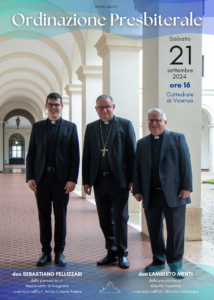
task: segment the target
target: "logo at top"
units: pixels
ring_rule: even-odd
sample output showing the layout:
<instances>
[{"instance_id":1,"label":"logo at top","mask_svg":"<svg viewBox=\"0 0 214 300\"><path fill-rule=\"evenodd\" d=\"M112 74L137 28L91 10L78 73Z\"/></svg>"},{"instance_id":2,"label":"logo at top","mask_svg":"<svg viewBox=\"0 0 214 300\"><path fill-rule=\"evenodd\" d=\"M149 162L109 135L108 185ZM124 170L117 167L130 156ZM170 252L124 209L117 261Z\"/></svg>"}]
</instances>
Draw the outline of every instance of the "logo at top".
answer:
<instances>
[{"instance_id":1,"label":"logo at top","mask_svg":"<svg viewBox=\"0 0 214 300\"><path fill-rule=\"evenodd\" d=\"M108 282L107 285L107 287L103 287L103 289L98 292L101 294L120 294L121 292L118 288L114 287L113 283L112 282Z\"/></svg>"},{"instance_id":2,"label":"logo at top","mask_svg":"<svg viewBox=\"0 0 214 300\"><path fill-rule=\"evenodd\" d=\"M117 5L95 5L95 8L117 8Z\"/></svg>"}]
</instances>

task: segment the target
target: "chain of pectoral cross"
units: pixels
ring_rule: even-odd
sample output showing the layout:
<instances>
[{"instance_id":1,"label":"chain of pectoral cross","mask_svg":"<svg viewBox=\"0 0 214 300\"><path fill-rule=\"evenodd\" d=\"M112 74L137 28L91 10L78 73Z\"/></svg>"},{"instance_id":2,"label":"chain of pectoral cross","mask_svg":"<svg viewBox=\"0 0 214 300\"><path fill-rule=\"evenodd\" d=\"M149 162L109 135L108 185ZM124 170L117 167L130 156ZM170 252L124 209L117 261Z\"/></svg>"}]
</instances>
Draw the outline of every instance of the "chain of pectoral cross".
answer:
<instances>
[{"instance_id":1,"label":"chain of pectoral cross","mask_svg":"<svg viewBox=\"0 0 214 300\"><path fill-rule=\"evenodd\" d=\"M106 143L104 143L104 141L101 125L101 120L100 123L100 128L101 134L103 145L104 148L100 150L103 152L103 156L105 156L105 152L109 150L107 149L106 148L107 144L109 139L113 124L113 120L112 122L110 130L107 138Z\"/></svg>"}]
</instances>

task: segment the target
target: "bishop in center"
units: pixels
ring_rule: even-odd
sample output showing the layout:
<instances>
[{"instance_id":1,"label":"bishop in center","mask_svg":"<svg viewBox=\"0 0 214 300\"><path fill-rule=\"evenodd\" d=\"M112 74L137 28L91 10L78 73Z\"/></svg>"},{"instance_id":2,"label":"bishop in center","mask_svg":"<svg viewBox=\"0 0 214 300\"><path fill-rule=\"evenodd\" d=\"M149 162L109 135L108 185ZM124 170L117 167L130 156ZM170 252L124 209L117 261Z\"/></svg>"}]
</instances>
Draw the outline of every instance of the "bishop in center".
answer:
<instances>
[{"instance_id":1,"label":"bishop in center","mask_svg":"<svg viewBox=\"0 0 214 300\"><path fill-rule=\"evenodd\" d=\"M100 119L87 125L84 140L82 171L84 190L86 194L90 195L92 186L94 187L95 198L100 225L102 231L105 239L105 245L107 250L107 254L104 258L97 260L97 265L105 265L118 262L119 268L129 268L127 238L128 206L129 191L133 191L133 173L132 171L136 145L136 141L134 129L132 123L128 120L114 116L115 105L111 96L107 95L102 95L97 98L95 108Z\"/></svg>"}]
</instances>

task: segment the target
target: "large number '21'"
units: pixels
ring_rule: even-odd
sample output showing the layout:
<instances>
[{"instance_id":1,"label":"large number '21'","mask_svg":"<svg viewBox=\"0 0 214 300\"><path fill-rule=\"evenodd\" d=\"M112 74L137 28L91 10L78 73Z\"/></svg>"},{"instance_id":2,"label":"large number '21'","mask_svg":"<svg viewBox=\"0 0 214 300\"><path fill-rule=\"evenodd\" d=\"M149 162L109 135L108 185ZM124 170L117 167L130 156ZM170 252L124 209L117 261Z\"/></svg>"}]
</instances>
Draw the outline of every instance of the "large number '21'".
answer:
<instances>
[{"instance_id":1,"label":"large number '21'","mask_svg":"<svg viewBox=\"0 0 214 300\"><path fill-rule=\"evenodd\" d=\"M183 50L180 46L176 45L177 46L173 46L170 50L171 53L175 48L178 48L180 50L180 54L172 61L170 65L183 65L183 62L177 62L178 59L182 56L183 52ZM189 58L188 56L189 65L191 65L191 46L187 46L185 47L189 49Z\"/></svg>"}]
</instances>

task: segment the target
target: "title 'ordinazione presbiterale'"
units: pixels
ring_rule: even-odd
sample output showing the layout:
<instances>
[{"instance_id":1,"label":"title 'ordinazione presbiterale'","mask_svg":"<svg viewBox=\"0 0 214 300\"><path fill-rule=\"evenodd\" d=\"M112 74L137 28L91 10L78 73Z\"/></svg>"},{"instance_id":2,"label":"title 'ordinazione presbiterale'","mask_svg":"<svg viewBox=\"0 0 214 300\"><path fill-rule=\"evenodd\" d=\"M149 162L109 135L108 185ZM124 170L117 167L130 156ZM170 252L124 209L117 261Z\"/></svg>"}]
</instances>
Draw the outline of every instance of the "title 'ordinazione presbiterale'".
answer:
<instances>
[{"instance_id":1,"label":"title 'ordinazione presbiterale'","mask_svg":"<svg viewBox=\"0 0 214 300\"><path fill-rule=\"evenodd\" d=\"M62 26L66 27L73 26L92 26L94 27L99 26L103 26L110 22L110 26L114 26L115 24L121 26L125 25L132 26L176 26L178 25L191 27L194 26L202 26L202 17L193 17L193 13L191 11L188 17L168 17L164 18L160 15L154 14L153 18L149 16L144 12L143 16L136 17L121 17L117 14L113 13L108 18L103 16L99 17L88 17L78 16L74 13L73 16L64 17L64 16L59 17L49 16L40 11L39 16L35 17L31 16L26 16L20 13L13 15L12 21L15 26L28 26L32 25L37 26Z\"/></svg>"}]
</instances>

